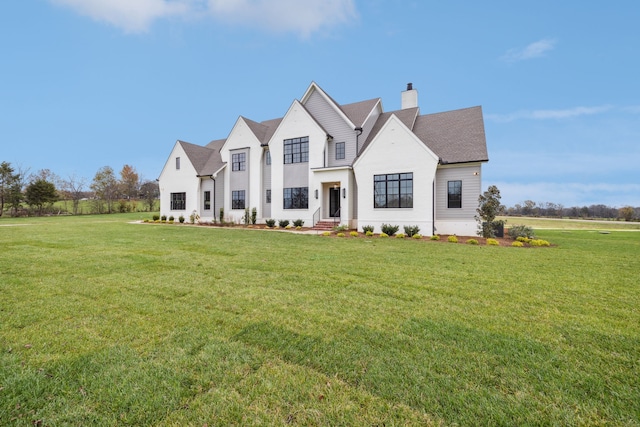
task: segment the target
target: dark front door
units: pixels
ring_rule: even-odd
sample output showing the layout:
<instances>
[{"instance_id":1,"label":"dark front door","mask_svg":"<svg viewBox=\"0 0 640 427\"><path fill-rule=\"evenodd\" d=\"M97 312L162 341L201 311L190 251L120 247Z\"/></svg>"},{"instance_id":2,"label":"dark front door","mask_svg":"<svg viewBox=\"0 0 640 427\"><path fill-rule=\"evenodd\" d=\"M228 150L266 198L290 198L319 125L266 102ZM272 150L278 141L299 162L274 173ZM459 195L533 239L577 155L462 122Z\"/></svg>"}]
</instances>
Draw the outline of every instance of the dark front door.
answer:
<instances>
[{"instance_id":1,"label":"dark front door","mask_svg":"<svg viewBox=\"0 0 640 427\"><path fill-rule=\"evenodd\" d=\"M333 218L337 217L338 219L340 216L340 188L330 188L329 191L330 200L329 201L329 216Z\"/></svg>"}]
</instances>

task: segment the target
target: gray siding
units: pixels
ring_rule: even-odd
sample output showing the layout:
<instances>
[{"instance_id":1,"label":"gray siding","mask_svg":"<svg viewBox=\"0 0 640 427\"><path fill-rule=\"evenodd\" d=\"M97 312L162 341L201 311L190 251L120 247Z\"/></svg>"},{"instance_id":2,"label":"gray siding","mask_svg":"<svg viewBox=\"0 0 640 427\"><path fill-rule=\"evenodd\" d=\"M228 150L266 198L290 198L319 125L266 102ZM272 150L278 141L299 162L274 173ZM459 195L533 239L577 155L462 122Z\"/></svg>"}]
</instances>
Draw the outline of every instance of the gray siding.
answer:
<instances>
[{"instance_id":1,"label":"gray siding","mask_svg":"<svg viewBox=\"0 0 640 427\"><path fill-rule=\"evenodd\" d=\"M356 133L344 120L337 111L328 104L320 94L316 91L310 96L305 105L305 107L322 127L326 132L333 136L333 141L328 144L328 150L326 154L328 167L350 165L353 161L356 155ZM345 159L335 160L335 142L345 142Z\"/></svg>"},{"instance_id":2,"label":"gray siding","mask_svg":"<svg viewBox=\"0 0 640 427\"><path fill-rule=\"evenodd\" d=\"M204 177L202 179L201 192L202 190L201 199L201 207L200 205L201 216L215 216L215 212L213 211L214 185L214 181L208 177ZM205 210L205 199L204 194L207 190L210 192L211 201L209 210Z\"/></svg>"},{"instance_id":3,"label":"gray siding","mask_svg":"<svg viewBox=\"0 0 640 427\"><path fill-rule=\"evenodd\" d=\"M268 150L265 150L263 157L262 164L262 187L261 191L262 209L262 218L271 218L271 203L267 203L266 198L266 191L271 189L271 165L267 165L267 154ZM272 195L272 201L273 199L273 193Z\"/></svg>"},{"instance_id":4,"label":"gray siding","mask_svg":"<svg viewBox=\"0 0 640 427\"><path fill-rule=\"evenodd\" d=\"M224 183L225 185L224 173L219 173L215 181L215 185L214 192L212 195L212 208L214 216L218 221L219 215L220 208L224 207Z\"/></svg>"},{"instance_id":5,"label":"gray siding","mask_svg":"<svg viewBox=\"0 0 640 427\"><path fill-rule=\"evenodd\" d=\"M439 168L436 173L436 220L466 220L473 219L476 214L476 210L478 206L478 198L481 191L480 166L475 165L466 167ZM447 208L448 194L448 181L458 180L462 181L462 208ZM477 171L479 175L472 175Z\"/></svg>"},{"instance_id":6,"label":"gray siding","mask_svg":"<svg viewBox=\"0 0 640 427\"><path fill-rule=\"evenodd\" d=\"M358 137L358 146L359 144L358 150L361 150L362 146L368 137L380 114L377 109L376 109L366 121L362 127L364 132Z\"/></svg>"},{"instance_id":7,"label":"gray siding","mask_svg":"<svg viewBox=\"0 0 640 427\"><path fill-rule=\"evenodd\" d=\"M250 181L250 171L251 167L250 162L250 148L242 148L244 149L231 150L229 158L230 161L227 167L230 168L230 191L245 190L245 206L251 206L251 198L249 185ZM233 163L232 165L233 154L237 154L239 153L245 153L245 160L246 162L244 171L233 171ZM232 210L230 205L228 210Z\"/></svg>"}]
</instances>

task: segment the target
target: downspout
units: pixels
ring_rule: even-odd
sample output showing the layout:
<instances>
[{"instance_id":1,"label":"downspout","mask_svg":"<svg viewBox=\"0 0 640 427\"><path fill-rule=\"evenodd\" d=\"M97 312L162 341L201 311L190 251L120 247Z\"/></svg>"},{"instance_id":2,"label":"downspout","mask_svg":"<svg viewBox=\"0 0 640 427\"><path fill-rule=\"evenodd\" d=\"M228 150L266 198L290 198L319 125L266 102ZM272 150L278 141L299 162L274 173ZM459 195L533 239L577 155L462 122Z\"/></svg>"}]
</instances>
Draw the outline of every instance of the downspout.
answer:
<instances>
[{"instance_id":1,"label":"downspout","mask_svg":"<svg viewBox=\"0 0 640 427\"><path fill-rule=\"evenodd\" d=\"M213 175L210 175L210 177L213 182L213 196L212 211L214 222L215 224L216 220L216 211L215 207L216 195L216 181Z\"/></svg>"},{"instance_id":2,"label":"downspout","mask_svg":"<svg viewBox=\"0 0 640 427\"><path fill-rule=\"evenodd\" d=\"M359 137L363 132L363 128L361 127L356 127L354 130L359 133L356 134L356 155L357 157L360 153L359 152Z\"/></svg>"}]
</instances>

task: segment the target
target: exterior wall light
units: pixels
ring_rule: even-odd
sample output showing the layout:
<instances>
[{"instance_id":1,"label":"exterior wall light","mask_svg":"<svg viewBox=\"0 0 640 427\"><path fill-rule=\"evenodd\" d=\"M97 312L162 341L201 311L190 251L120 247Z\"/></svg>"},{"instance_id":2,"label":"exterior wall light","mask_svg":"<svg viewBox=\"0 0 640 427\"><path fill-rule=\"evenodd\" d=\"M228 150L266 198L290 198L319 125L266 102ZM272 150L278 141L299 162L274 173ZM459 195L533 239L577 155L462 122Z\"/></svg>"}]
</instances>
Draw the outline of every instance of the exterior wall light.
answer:
<instances>
[{"instance_id":1,"label":"exterior wall light","mask_svg":"<svg viewBox=\"0 0 640 427\"><path fill-rule=\"evenodd\" d=\"M343 198L346 198L346 188L341 189L344 191L342 191L343 195Z\"/></svg>"},{"instance_id":2,"label":"exterior wall light","mask_svg":"<svg viewBox=\"0 0 640 427\"><path fill-rule=\"evenodd\" d=\"M318 199L319 196L318 191L316 188L315 193L315 199Z\"/></svg>"}]
</instances>

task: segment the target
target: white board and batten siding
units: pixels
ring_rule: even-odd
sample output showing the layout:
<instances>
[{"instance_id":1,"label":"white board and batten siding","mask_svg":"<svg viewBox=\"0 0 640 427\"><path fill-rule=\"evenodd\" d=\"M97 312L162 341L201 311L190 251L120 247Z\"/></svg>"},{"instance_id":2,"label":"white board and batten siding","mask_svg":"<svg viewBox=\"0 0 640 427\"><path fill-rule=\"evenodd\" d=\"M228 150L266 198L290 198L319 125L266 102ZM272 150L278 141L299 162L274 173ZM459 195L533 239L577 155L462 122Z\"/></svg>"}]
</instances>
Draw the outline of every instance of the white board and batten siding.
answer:
<instances>
[{"instance_id":1,"label":"white board and batten siding","mask_svg":"<svg viewBox=\"0 0 640 427\"><path fill-rule=\"evenodd\" d=\"M435 192L436 200L435 225L437 234L454 234L468 236L473 236L477 234L478 226L474 218L478 204L478 196L481 192L481 163L476 163L458 165L439 165L436 175ZM448 208L448 181L462 181L462 208Z\"/></svg>"}]
</instances>

